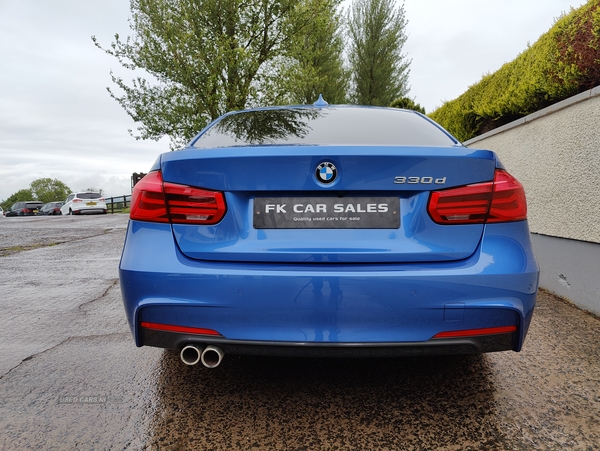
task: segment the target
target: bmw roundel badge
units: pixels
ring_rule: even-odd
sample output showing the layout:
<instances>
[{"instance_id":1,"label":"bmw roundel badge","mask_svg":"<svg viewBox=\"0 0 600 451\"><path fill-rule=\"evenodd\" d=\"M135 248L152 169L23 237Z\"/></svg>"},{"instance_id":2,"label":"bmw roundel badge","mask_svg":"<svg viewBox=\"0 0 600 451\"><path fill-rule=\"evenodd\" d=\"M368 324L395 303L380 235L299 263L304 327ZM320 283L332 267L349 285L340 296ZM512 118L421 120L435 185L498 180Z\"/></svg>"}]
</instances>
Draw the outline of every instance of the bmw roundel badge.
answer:
<instances>
[{"instance_id":1,"label":"bmw roundel badge","mask_svg":"<svg viewBox=\"0 0 600 451\"><path fill-rule=\"evenodd\" d=\"M317 166L316 171L316 177L318 181L325 184L329 184L336 180L337 174L337 168L333 163L329 162L322 162Z\"/></svg>"}]
</instances>

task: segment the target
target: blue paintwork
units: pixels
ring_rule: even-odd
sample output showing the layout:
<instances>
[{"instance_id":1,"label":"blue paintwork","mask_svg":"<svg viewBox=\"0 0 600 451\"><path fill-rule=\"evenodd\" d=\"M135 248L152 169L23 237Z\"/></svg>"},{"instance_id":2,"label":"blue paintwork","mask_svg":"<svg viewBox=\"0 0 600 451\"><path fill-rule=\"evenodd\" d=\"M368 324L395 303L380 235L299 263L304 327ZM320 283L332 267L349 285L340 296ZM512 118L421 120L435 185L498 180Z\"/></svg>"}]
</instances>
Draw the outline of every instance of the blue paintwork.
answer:
<instances>
[{"instance_id":1,"label":"blue paintwork","mask_svg":"<svg viewBox=\"0 0 600 451\"><path fill-rule=\"evenodd\" d=\"M365 146L328 148L315 146L272 146L255 147L250 150L245 147L223 148L214 150L188 148L163 155L160 161L164 181L186 184L221 191L301 191L329 191L350 190L354 191L377 190L408 191L432 187L393 184L395 176L429 176L435 178L447 177L446 188L491 180L496 163L494 152L484 150L474 150L462 147L435 148L395 147L371 147ZM332 185L317 186L313 174L314 170L322 161L332 161L338 169L338 182Z\"/></svg>"},{"instance_id":2,"label":"blue paintwork","mask_svg":"<svg viewBox=\"0 0 600 451\"><path fill-rule=\"evenodd\" d=\"M247 193L227 193L228 214L219 225L202 227L186 225L174 225L173 230L178 244L183 253L192 258L210 260L245 261L349 263L372 262L382 263L443 261L464 259L472 254L480 241L484 225L465 225L452 227L437 225L429 217L426 211L428 192L402 194L400 204L401 224L399 229L323 229L319 230L301 229L253 229L252 224L252 196Z\"/></svg>"}]
</instances>

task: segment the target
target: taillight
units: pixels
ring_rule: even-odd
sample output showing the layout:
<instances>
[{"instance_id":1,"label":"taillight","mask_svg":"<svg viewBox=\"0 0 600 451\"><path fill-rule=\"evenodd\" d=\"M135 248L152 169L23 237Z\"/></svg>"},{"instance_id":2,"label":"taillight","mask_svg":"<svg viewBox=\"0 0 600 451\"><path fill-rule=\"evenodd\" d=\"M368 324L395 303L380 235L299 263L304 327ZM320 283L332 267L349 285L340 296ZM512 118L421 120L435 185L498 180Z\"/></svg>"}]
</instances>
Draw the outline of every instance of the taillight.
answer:
<instances>
[{"instance_id":1,"label":"taillight","mask_svg":"<svg viewBox=\"0 0 600 451\"><path fill-rule=\"evenodd\" d=\"M162 189L162 177L159 171L149 173L138 182L134 187L132 194L130 212L130 218L136 220L154 222L170 222L167 214L166 205Z\"/></svg>"},{"instance_id":2,"label":"taillight","mask_svg":"<svg viewBox=\"0 0 600 451\"><path fill-rule=\"evenodd\" d=\"M135 185L132 195L130 214L131 219L143 221L185 224L197 224L210 225L218 223L226 213L226 206L223 193L194 187L167 182L163 182L161 172L155 171L148 174Z\"/></svg>"},{"instance_id":3,"label":"taillight","mask_svg":"<svg viewBox=\"0 0 600 451\"><path fill-rule=\"evenodd\" d=\"M503 222L523 220L527 218L527 209L526 198L523 186L515 178L505 171L496 169L494 181L494 191L490 211L487 222Z\"/></svg>"},{"instance_id":4,"label":"taillight","mask_svg":"<svg viewBox=\"0 0 600 451\"><path fill-rule=\"evenodd\" d=\"M82 202L82 199L76 198L75 198L71 200L73 201L71 202L75 203Z\"/></svg>"},{"instance_id":5,"label":"taillight","mask_svg":"<svg viewBox=\"0 0 600 451\"><path fill-rule=\"evenodd\" d=\"M504 170L496 169L493 181L475 184L439 191L435 191L431 193L428 206L428 211L432 219L439 224L476 224L506 222L523 220L527 218L527 210L524 189L518 181Z\"/></svg>"}]
</instances>

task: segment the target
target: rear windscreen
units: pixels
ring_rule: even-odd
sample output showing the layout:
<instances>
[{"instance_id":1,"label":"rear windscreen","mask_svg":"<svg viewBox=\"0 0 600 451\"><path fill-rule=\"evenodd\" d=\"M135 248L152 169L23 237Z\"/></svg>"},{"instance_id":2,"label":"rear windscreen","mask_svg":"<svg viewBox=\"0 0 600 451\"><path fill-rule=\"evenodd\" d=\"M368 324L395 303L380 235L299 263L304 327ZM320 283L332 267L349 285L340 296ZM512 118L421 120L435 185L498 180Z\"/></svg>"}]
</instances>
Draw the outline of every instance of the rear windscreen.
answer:
<instances>
[{"instance_id":1,"label":"rear windscreen","mask_svg":"<svg viewBox=\"0 0 600 451\"><path fill-rule=\"evenodd\" d=\"M80 199L98 199L102 197L102 195L98 193L78 193L76 197Z\"/></svg>"},{"instance_id":2,"label":"rear windscreen","mask_svg":"<svg viewBox=\"0 0 600 451\"><path fill-rule=\"evenodd\" d=\"M246 111L225 116L202 134L192 145L197 148L207 148L258 145L369 145L446 147L458 144L447 133L427 119L413 112L399 109L345 107L307 108L283 108Z\"/></svg>"}]
</instances>

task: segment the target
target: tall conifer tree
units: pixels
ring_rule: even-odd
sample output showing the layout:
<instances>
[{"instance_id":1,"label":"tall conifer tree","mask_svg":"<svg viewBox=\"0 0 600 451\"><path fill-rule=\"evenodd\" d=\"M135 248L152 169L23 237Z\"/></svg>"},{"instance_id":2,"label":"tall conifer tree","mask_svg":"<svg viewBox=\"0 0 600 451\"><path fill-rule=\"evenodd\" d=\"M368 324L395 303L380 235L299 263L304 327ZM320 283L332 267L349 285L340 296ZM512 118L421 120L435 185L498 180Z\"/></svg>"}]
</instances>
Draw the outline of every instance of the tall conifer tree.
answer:
<instances>
[{"instance_id":1,"label":"tall conifer tree","mask_svg":"<svg viewBox=\"0 0 600 451\"><path fill-rule=\"evenodd\" d=\"M397 7L394 0L354 0L348 14L349 60L352 77L352 99L355 103L368 105L387 106L395 99L406 96L409 90L408 84L409 68L410 62L402 52L403 46L407 38L405 30L407 23L404 10L404 5Z\"/></svg>"}]
</instances>

